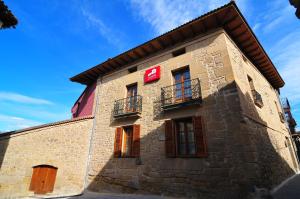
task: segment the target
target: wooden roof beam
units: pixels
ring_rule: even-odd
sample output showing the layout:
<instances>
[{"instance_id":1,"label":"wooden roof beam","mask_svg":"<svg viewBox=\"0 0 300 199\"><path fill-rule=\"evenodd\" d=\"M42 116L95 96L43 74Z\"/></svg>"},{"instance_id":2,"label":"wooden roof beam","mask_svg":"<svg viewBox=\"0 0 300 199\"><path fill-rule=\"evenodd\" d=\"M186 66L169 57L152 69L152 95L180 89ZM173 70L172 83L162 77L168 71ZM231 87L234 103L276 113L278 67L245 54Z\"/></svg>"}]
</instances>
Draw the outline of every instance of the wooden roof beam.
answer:
<instances>
[{"instance_id":1,"label":"wooden roof beam","mask_svg":"<svg viewBox=\"0 0 300 199\"><path fill-rule=\"evenodd\" d=\"M151 42L147 45L151 48L152 52L150 53L157 51L158 50Z\"/></svg>"},{"instance_id":2,"label":"wooden roof beam","mask_svg":"<svg viewBox=\"0 0 300 199\"><path fill-rule=\"evenodd\" d=\"M234 37L239 38L239 37L244 35L244 34L248 32L249 31L245 30L240 33L234 36Z\"/></svg>"},{"instance_id":3,"label":"wooden roof beam","mask_svg":"<svg viewBox=\"0 0 300 199\"><path fill-rule=\"evenodd\" d=\"M231 30L228 30L233 32L243 26L243 23L239 24L230 29Z\"/></svg>"}]
</instances>

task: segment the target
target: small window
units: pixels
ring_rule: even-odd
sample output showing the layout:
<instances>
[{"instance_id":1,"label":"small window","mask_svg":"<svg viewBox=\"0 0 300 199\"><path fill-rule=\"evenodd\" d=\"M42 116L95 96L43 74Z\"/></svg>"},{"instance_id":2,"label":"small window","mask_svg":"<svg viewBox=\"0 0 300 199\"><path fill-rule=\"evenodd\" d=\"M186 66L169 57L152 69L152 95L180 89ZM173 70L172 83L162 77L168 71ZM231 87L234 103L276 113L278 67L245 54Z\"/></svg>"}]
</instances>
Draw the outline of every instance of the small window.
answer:
<instances>
[{"instance_id":1,"label":"small window","mask_svg":"<svg viewBox=\"0 0 300 199\"><path fill-rule=\"evenodd\" d=\"M118 158L123 157L139 157L140 153L140 125L130 125L132 126L119 127L116 129L115 140L114 153L114 157Z\"/></svg>"},{"instance_id":2,"label":"small window","mask_svg":"<svg viewBox=\"0 0 300 199\"><path fill-rule=\"evenodd\" d=\"M254 84L254 83L251 77L247 76L250 87L252 97L253 97L255 105L259 107L260 108L262 108L264 104L263 103L262 97L260 93L255 89Z\"/></svg>"},{"instance_id":3,"label":"small window","mask_svg":"<svg viewBox=\"0 0 300 199\"><path fill-rule=\"evenodd\" d=\"M175 51L172 52L173 57L176 57L186 53L186 49L184 48L180 48L182 49L179 49Z\"/></svg>"},{"instance_id":4,"label":"small window","mask_svg":"<svg viewBox=\"0 0 300 199\"><path fill-rule=\"evenodd\" d=\"M285 116L284 115L278 106L277 102L275 101L274 101L276 108L277 111L281 122L284 123L285 121Z\"/></svg>"},{"instance_id":5,"label":"small window","mask_svg":"<svg viewBox=\"0 0 300 199\"><path fill-rule=\"evenodd\" d=\"M137 71L137 66L130 68L128 70L129 73L133 73Z\"/></svg>"}]
</instances>

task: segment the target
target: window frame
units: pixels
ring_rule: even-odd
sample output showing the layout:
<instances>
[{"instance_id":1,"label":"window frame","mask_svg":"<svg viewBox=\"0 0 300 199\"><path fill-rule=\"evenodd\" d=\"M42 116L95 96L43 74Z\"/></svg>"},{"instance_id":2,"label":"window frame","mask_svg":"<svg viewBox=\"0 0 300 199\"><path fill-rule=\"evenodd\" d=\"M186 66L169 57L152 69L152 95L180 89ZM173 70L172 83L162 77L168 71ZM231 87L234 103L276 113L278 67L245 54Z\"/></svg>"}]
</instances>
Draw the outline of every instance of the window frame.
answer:
<instances>
[{"instance_id":1,"label":"window frame","mask_svg":"<svg viewBox=\"0 0 300 199\"><path fill-rule=\"evenodd\" d=\"M176 157L197 157L197 148L195 132L195 127L193 121L193 117L184 117L186 118L182 118L171 120L174 122L175 146L175 153ZM180 146L179 139L180 133L178 127L178 126L180 122L183 122L184 124L184 128L185 146L186 154L180 154ZM189 123L189 122L192 124L194 141L194 154L190 154L189 151L190 151L189 146L188 138L187 123Z\"/></svg>"},{"instance_id":2,"label":"window frame","mask_svg":"<svg viewBox=\"0 0 300 199\"><path fill-rule=\"evenodd\" d=\"M173 89L174 89L174 94L175 102L178 103L179 103L191 100L192 98L192 88L190 84L186 89L185 81L191 80L191 75L189 66L185 66L185 67L180 68L173 71L172 70L172 74L174 85L175 85ZM188 90L189 90L190 96L185 97L185 91ZM180 77L180 82L177 82L176 77L179 73ZM181 98L177 97L177 92L181 91ZM187 79L185 79L185 73L188 72L189 76L189 78ZM177 91L177 84L179 84L181 85L181 89Z\"/></svg>"},{"instance_id":3,"label":"window frame","mask_svg":"<svg viewBox=\"0 0 300 199\"><path fill-rule=\"evenodd\" d=\"M130 126L123 126L122 129L122 136L121 153L121 157L124 158L128 158L132 157L133 147L133 129L134 129L133 125L128 125ZM130 141L129 154L127 154L125 150L126 150L126 148L128 137L131 139ZM128 136L126 130L124 130L129 128L131 128L131 136Z\"/></svg>"}]
</instances>

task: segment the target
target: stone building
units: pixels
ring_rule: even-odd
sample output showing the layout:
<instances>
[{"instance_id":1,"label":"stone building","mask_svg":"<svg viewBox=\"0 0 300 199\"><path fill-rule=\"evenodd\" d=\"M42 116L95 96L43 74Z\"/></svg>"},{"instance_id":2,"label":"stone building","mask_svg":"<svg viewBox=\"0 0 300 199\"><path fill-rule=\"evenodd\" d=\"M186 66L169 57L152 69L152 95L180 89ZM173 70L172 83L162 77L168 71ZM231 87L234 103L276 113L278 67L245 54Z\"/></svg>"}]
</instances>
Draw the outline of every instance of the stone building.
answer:
<instances>
[{"instance_id":1,"label":"stone building","mask_svg":"<svg viewBox=\"0 0 300 199\"><path fill-rule=\"evenodd\" d=\"M85 189L102 192L107 191L167 195L202 198L247 198L255 186L271 189L298 171L298 165L287 124L282 118L283 112L279 97L279 89L285 85L283 80L234 2L230 3L197 18L143 44L125 52L71 78L72 81L87 85L86 89L72 109L73 119L63 122L5 134L0 137L1 147L0 194L8 196L42 194L49 196L79 194Z\"/></svg>"}]
</instances>

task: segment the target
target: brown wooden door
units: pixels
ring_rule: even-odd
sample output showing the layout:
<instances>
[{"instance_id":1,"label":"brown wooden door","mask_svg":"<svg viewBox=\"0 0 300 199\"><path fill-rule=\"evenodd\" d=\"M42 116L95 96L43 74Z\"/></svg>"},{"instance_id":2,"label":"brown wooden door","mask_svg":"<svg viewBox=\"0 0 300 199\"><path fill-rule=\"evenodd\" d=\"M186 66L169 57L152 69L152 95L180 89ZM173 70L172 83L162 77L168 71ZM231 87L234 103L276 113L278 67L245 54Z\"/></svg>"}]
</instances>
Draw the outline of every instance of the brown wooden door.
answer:
<instances>
[{"instance_id":1,"label":"brown wooden door","mask_svg":"<svg viewBox=\"0 0 300 199\"><path fill-rule=\"evenodd\" d=\"M53 191L54 186L56 177L57 169L56 167L45 165L41 165L33 168L33 172L30 186L29 190L34 191L35 194L45 194Z\"/></svg>"}]
</instances>

